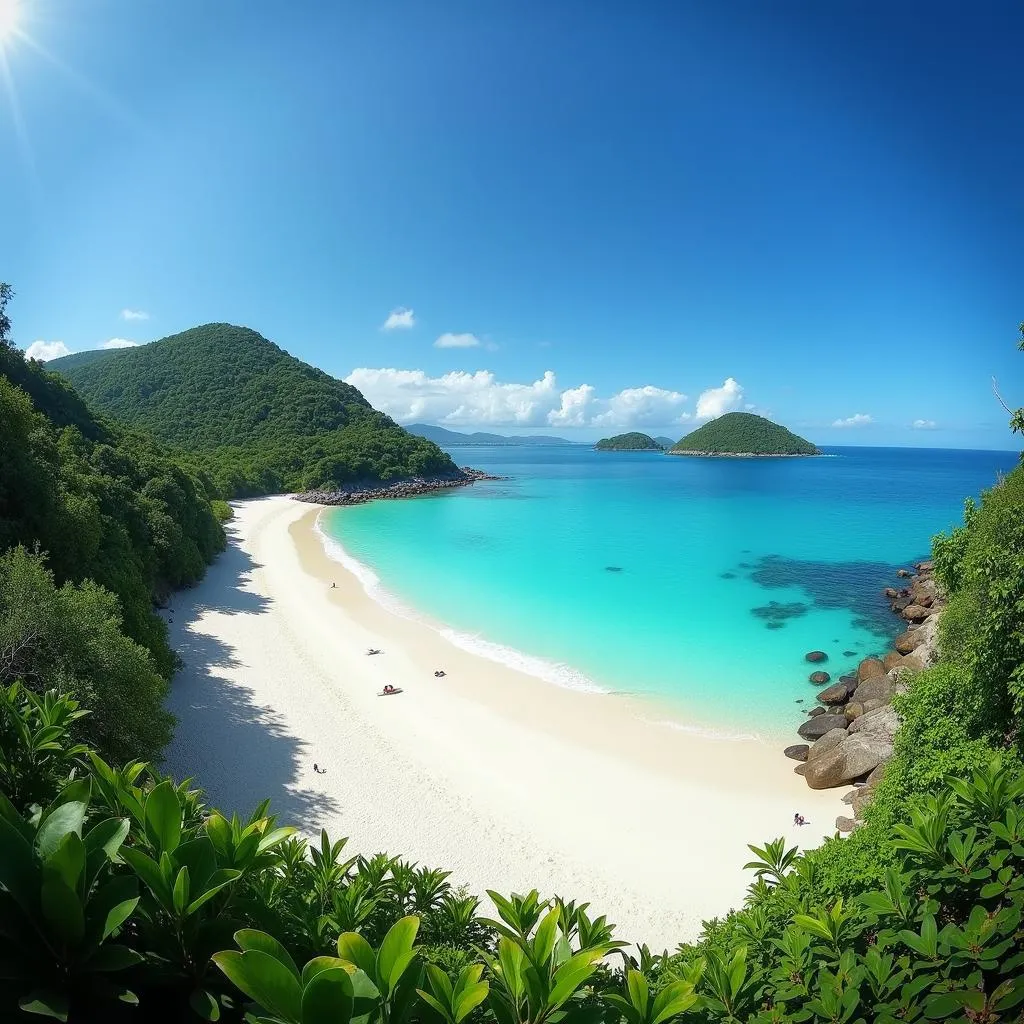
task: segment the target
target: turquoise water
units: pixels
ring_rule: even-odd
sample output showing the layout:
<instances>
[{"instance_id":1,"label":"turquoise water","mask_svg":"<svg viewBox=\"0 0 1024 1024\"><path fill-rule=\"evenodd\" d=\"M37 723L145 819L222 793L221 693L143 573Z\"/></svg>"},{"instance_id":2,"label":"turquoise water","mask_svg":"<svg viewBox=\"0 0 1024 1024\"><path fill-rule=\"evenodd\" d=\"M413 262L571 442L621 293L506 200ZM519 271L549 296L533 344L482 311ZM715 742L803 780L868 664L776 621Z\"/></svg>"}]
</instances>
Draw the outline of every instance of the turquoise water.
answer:
<instances>
[{"instance_id":1,"label":"turquoise water","mask_svg":"<svg viewBox=\"0 0 1024 1024\"><path fill-rule=\"evenodd\" d=\"M579 446L550 448L458 448L452 453L459 462L511 477L421 499L383 502L328 511L321 527L366 569L371 592L421 612L462 644L525 666L557 684L666 697L695 727L767 735L792 733L797 699L813 697L804 655L811 648L827 651L833 677L886 644L899 630L879 591L896 581L895 568L927 555L931 535L959 521L965 495L976 495L1017 462L1014 453L892 449L830 449L830 458L739 460L666 457L658 453L599 453Z\"/></svg>"}]
</instances>

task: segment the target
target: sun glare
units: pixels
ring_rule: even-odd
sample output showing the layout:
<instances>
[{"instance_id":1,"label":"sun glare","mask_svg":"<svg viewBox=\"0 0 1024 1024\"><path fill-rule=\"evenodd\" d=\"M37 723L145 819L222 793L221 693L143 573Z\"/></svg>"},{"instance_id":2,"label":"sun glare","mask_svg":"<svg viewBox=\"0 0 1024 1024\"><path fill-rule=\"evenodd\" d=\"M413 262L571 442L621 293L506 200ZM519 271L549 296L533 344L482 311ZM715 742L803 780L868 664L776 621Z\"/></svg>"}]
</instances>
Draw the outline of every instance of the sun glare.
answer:
<instances>
[{"instance_id":1,"label":"sun glare","mask_svg":"<svg viewBox=\"0 0 1024 1024\"><path fill-rule=\"evenodd\" d=\"M0 0L0 45L5 42L14 35L18 27L21 0Z\"/></svg>"}]
</instances>

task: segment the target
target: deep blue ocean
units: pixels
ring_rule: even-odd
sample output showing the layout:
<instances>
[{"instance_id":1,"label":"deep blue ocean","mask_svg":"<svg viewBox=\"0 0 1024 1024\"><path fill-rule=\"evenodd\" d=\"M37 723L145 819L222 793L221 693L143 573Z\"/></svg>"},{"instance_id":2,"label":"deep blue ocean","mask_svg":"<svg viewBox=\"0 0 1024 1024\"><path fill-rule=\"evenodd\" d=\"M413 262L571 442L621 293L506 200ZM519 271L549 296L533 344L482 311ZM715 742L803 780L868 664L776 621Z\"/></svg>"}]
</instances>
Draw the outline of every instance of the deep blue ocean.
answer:
<instances>
[{"instance_id":1,"label":"deep blue ocean","mask_svg":"<svg viewBox=\"0 0 1024 1024\"><path fill-rule=\"evenodd\" d=\"M678 713L695 728L772 736L792 733L797 699L814 697L803 655L812 648L827 651L833 677L884 646L900 629L880 592L897 581L895 569L927 556L932 535L960 522L965 496L976 496L1017 463L1016 453L882 448L826 448L827 457L784 459L713 459L664 456L659 453L599 453L583 446L452 448L455 461L510 478L419 499L379 502L326 512L321 528L363 567L364 580L375 596L428 619L461 644L528 669L556 684L659 696L678 705Z\"/></svg>"}]
</instances>

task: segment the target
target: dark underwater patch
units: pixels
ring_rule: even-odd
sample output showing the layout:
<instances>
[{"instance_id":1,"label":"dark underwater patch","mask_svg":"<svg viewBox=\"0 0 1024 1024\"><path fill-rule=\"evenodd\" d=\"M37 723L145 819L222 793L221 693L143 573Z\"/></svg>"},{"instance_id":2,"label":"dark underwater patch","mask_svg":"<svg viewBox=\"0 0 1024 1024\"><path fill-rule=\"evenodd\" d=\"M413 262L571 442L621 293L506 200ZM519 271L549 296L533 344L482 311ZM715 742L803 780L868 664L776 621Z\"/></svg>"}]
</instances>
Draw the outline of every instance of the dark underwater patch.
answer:
<instances>
[{"instance_id":1,"label":"dark underwater patch","mask_svg":"<svg viewBox=\"0 0 1024 1024\"><path fill-rule=\"evenodd\" d=\"M780 603L774 600L765 605L751 609L751 614L766 621L766 628L773 629L782 628L789 619L803 616L810 610L810 606L801 602Z\"/></svg>"}]
</instances>

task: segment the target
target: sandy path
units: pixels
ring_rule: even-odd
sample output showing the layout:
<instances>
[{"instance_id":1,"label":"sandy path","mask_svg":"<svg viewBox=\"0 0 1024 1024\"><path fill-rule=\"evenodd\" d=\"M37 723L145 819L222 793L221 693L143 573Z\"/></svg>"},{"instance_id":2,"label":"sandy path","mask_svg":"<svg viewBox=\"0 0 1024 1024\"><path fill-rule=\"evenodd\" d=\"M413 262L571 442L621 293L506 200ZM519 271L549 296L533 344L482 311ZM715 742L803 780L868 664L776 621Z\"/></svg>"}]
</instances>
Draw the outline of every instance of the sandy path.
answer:
<instances>
[{"instance_id":1,"label":"sandy path","mask_svg":"<svg viewBox=\"0 0 1024 1024\"><path fill-rule=\"evenodd\" d=\"M185 663L172 688L171 707L180 722L166 761L175 776L193 775L219 807L246 812L268 795L281 820L350 837L351 850L367 853L383 850L453 871L453 879L477 893L530 889L586 900L619 925L620 937L661 949L697 935L701 921L740 903L748 881L746 844L779 836L811 846L831 831L842 806L837 792L811 793L777 749L755 740L710 739L666 726L671 713L627 697L569 692L455 647L426 624L397 616L371 601L356 578L326 555L314 527L319 510L279 497L238 504L227 547L200 586L177 595L170 625L172 643ZM404 688L397 698L377 697L385 682ZM797 809L812 823L799 831L790 824ZM313 774L313 761L327 768L327 775ZM367 647L382 648L381 656L366 657ZM442 681L432 676L439 666L449 673Z\"/></svg>"}]
</instances>

